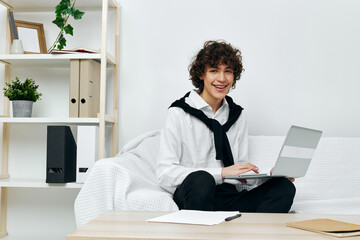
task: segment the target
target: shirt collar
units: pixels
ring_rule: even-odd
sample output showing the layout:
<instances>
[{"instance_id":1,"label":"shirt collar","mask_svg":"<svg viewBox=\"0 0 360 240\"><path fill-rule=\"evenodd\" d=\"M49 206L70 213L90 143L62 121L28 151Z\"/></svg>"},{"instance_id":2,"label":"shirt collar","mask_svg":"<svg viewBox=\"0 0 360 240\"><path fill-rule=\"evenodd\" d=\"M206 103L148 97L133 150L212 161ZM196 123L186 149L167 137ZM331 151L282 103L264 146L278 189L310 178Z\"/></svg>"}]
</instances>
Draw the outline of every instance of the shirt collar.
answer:
<instances>
[{"instance_id":1,"label":"shirt collar","mask_svg":"<svg viewBox=\"0 0 360 240\"><path fill-rule=\"evenodd\" d=\"M209 104L198 94L196 90L192 90L190 93L189 98L194 105L196 109L202 109L208 107L211 111L211 108ZM224 105L228 105L228 104L225 97L222 106L218 109L220 110Z\"/></svg>"}]
</instances>

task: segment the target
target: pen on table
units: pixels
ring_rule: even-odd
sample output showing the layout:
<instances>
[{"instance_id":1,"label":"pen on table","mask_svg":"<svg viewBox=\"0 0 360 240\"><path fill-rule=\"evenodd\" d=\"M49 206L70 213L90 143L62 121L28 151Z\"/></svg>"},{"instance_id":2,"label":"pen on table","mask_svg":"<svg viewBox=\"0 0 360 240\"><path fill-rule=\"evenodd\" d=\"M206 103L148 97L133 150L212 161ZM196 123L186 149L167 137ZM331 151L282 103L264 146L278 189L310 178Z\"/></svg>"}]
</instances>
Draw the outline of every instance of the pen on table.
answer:
<instances>
[{"instance_id":1,"label":"pen on table","mask_svg":"<svg viewBox=\"0 0 360 240\"><path fill-rule=\"evenodd\" d=\"M225 218L225 221L230 221L237 218L241 217L241 213L237 214L236 215Z\"/></svg>"}]
</instances>

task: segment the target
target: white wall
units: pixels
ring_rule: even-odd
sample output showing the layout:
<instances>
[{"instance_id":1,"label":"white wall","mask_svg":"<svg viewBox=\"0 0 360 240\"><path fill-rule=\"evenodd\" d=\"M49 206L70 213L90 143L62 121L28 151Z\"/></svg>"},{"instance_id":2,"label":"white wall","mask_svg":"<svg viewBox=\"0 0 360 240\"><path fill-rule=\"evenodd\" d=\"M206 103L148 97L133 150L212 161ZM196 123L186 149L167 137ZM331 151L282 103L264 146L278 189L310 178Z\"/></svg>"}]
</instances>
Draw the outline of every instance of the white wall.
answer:
<instances>
[{"instance_id":1,"label":"white wall","mask_svg":"<svg viewBox=\"0 0 360 240\"><path fill-rule=\"evenodd\" d=\"M245 71L236 88L230 95L246 110L251 135L285 135L291 123L324 130L324 136L360 137L360 111L358 111L360 80L359 62L360 50L360 1L354 0L294 0L256 0L252 1L238 0L217 1L213 0L184 0L180 1L158 0L120 0L121 7L120 94L119 142L121 146L135 136L152 129L160 129L164 121L167 107L176 99L192 88L188 75L187 68L191 58L201 48L204 41L214 39L224 39L242 50Z\"/></svg>"}]
</instances>

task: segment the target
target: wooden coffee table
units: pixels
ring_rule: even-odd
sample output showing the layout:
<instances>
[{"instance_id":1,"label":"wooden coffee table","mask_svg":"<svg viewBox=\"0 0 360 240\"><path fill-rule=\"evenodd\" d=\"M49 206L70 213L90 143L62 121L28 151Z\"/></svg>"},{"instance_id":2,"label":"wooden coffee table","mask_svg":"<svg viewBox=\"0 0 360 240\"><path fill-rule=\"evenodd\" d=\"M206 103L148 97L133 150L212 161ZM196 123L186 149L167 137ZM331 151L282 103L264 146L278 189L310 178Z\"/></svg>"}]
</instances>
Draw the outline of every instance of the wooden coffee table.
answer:
<instances>
[{"instance_id":1,"label":"wooden coffee table","mask_svg":"<svg viewBox=\"0 0 360 240\"><path fill-rule=\"evenodd\" d=\"M216 225L210 226L164 223L146 222L145 220L169 213L167 212L118 211L111 211L103 214L97 218L80 227L65 238L68 240L90 240L95 239L99 240L120 239L139 239L143 240L166 239L187 240L240 239L252 239L297 240L295 239L304 240L309 239L313 240L324 239L340 239L337 238L302 230L286 227L286 222L298 221L317 218L330 218L336 220L350 222L360 224L360 215L324 215L302 214L275 214L253 213L243 213L241 217L234 220ZM360 237L352 237L346 239L359 240Z\"/></svg>"}]
</instances>

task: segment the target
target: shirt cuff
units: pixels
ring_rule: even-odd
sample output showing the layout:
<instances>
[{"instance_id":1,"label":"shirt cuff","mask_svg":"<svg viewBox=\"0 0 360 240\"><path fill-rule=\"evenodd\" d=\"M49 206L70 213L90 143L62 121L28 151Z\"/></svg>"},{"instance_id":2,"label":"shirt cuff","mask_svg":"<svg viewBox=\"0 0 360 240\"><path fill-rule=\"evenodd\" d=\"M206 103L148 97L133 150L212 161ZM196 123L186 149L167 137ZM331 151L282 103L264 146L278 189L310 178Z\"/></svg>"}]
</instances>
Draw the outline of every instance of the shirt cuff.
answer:
<instances>
[{"instance_id":1,"label":"shirt cuff","mask_svg":"<svg viewBox=\"0 0 360 240\"><path fill-rule=\"evenodd\" d=\"M222 168L206 168L208 169L203 169L208 172L214 177L216 184L217 185L222 184L223 182L222 175L221 177Z\"/></svg>"}]
</instances>

